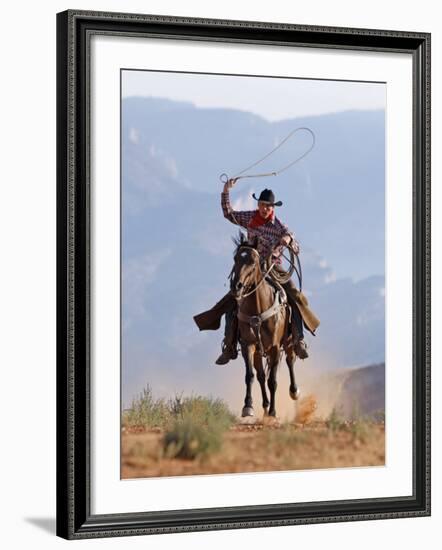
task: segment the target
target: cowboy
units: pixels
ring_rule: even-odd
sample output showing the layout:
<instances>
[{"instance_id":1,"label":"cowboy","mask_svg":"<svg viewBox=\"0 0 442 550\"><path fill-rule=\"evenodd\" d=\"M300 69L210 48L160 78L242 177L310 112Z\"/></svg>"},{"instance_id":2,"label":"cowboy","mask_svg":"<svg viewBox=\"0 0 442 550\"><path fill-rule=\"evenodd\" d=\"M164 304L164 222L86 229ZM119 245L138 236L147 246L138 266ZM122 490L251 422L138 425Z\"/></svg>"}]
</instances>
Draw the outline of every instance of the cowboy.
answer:
<instances>
[{"instance_id":1,"label":"cowboy","mask_svg":"<svg viewBox=\"0 0 442 550\"><path fill-rule=\"evenodd\" d=\"M290 245L297 255L299 251L299 244L286 225L282 223L275 215L274 207L283 205L281 201L275 202L274 193L269 189L264 189L258 198L253 194L253 198L258 201L258 208L253 211L234 211L230 203L229 189L234 186L238 178L232 178L225 183L221 196L221 204L224 217L233 223L246 229L249 241L257 238L257 249L261 258L265 259L270 256L274 265L273 269L283 274L280 256L284 245ZM225 329L225 334L222 346L222 352L215 363L222 366L237 357L238 326L236 301L230 290L213 308L193 317L200 330L215 330L219 328L222 315L226 314ZM294 348L297 355L301 360L308 357L303 331L304 325L313 335L320 322L309 308L307 299L296 287L290 278L286 283L282 284L292 311L295 342Z\"/></svg>"}]
</instances>

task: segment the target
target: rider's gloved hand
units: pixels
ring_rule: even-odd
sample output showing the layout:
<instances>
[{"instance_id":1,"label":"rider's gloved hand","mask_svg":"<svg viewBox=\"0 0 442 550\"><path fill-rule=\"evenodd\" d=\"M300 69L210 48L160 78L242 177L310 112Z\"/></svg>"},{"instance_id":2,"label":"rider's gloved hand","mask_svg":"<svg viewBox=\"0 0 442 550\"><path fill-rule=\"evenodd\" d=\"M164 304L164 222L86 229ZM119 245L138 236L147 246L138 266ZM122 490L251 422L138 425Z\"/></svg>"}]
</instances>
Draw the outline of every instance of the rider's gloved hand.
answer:
<instances>
[{"instance_id":1,"label":"rider's gloved hand","mask_svg":"<svg viewBox=\"0 0 442 550\"><path fill-rule=\"evenodd\" d=\"M296 254L300 253L299 252L299 245L297 241L291 235L287 234L282 237L280 241L281 245L291 246Z\"/></svg>"},{"instance_id":2,"label":"rider's gloved hand","mask_svg":"<svg viewBox=\"0 0 442 550\"><path fill-rule=\"evenodd\" d=\"M224 185L224 192L226 192L235 185L236 182L238 178L230 178Z\"/></svg>"}]
</instances>

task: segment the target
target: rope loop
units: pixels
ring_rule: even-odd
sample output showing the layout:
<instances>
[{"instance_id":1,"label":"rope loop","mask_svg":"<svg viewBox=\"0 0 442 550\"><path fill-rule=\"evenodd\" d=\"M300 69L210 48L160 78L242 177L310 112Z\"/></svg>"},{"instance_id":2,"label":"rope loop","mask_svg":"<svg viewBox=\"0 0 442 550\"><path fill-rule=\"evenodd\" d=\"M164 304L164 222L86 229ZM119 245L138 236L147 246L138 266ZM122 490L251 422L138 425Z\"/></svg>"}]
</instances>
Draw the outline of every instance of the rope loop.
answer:
<instances>
[{"instance_id":1,"label":"rope loop","mask_svg":"<svg viewBox=\"0 0 442 550\"><path fill-rule=\"evenodd\" d=\"M309 127L298 127L293 130L275 147L271 151L255 162L237 173L232 179L237 179L276 176L280 174L298 162L311 152L315 145L316 138L314 133ZM262 162L270 156L287 142L293 135L300 131L307 131L312 136L312 142L309 148L300 156L286 165L275 171L255 174L244 174L249 171L249 170ZM220 175L221 182L225 184L229 179L228 174L224 173Z\"/></svg>"}]
</instances>

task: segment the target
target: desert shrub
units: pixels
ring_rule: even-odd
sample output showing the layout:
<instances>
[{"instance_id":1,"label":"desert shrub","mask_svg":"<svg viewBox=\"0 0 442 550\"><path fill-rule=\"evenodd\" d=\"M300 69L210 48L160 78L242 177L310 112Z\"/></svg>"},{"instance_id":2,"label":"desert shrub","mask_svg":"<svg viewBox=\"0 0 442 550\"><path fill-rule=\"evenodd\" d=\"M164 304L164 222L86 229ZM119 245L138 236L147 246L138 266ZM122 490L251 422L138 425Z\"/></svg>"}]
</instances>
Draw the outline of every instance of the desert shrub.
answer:
<instances>
[{"instance_id":1,"label":"desert shrub","mask_svg":"<svg viewBox=\"0 0 442 550\"><path fill-rule=\"evenodd\" d=\"M371 422L365 418L359 417L351 422L349 425L349 430L352 435L354 440L357 441L365 442L370 432Z\"/></svg>"},{"instance_id":2,"label":"desert shrub","mask_svg":"<svg viewBox=\"0 0 442 550\"><path fill-rule=\"evenodd\" d=\"M375 423L373 419L366 416L360 415L358 409L354 406L350 420L345 420L337 409L334 408L326 422L329 429L332 433L339 431L344 431L351 434L353 441L365 442L373 433L373 427Z\"/></svg>"},{"instance_id":3,"label":"desert shrub","mask_svg":"<svg viewBox=\"0 0 442 550\"><path fill-rule=\"evenodd\" d=\"M219 450L222 444L222 439L225 429L225 425L212 419L205 423L200 420L196 420L190 415L185 415L180 418L175 420L171 427L165 434L163 440L163 447L165 455L170 458L195 459L198 457L204 457Z\"/></svg>"},{"instance_id":4,"label":"desert shrub","mask_svg":"<svg viewBox=\"0 0 442 550\"><path fill-rule=\"evenodd\" d=\"M181 395L175 395L174 398L170 399L169 400L167 404L169 410L173 418L177 418L182 415L183 407L183 394L179 394Z\"/></svg>"},{"instance_id":5,"label":"desert shrub","mask_svg":"<svg viewBox=\"0 0 442 550\"><path fill-rule=\"evenodd\" d=\"M235 422L235 416L229 409L227 405L223 400L210 397L194 396L183 398L181 394L168 402L168 409L173 420L163 438L163 448L166 456L187 459L203 458L219 450L222 444L223 434Z\"/></svg>"},{"instance_id":6,"label":"desert shrub","mask_svg":"<svg viewBox=\"0 0 442 550\"><path fill-rule=\"evenodd\" d=\"M131 407L124 412L123 419L123 424L127 426L162 427L164 427L170 420L171 414L167 405L164 399L154 399L152 391L148 384L139 395L139 396L132 401Z\"/></svg>"},{"instance_id":7,"label":"desert shrub","mask_svg":"<svg viewBox=\"0 0 442 550\"><path fill-rule=\"evenodd\" d=\"M142 392L132 402L131 407L123 412L123 425L130 427L138 426L147 428L158 427L169 431L178 421L190 421L197 425L206 426L211 425L212 427L216 424L218 428L227 429L235 420L235 416L229 409L226 403L221 399L209 397L197 396L184 397L180 394L169 400L155 399L150 386L146 385Z\"/></svg>"},{"instance_id":8,"label":"desert shrub","mask_svg":"<svg viewBox=\"0 0 442 550\"><path fill-rule=\"evenodd\" d=\"M170 414L177 420L182 420L186 419L198 424L206 425L215 423L224 428L228 428L235 420L235 415L229 409L226 403L222 400L217 398L198 396L192 396L183 398L182 396L176 396L173 400L168 403Z\"/></svg>"},{"instance_id":9,"label":"desert shrub","mask_svg":"<svg viewBox=\"0 0 442 550\"><path fill-rule=\"evenodd\" d=\"M383 409L379 409L372 414L373 421L377 423L384 424L385 424L385 410Z\"/></svg>"},{"instance_id":10,"label":"desert shrub","mask_svg":"<svg viewBox=\"0 0 442 550\"><path fill-rule=\"evenodd\" d=\"M346 427L346 425L345 421L339 411L335 408L333 408L326 422L328 428L333 432L340 430Z\"/></svg>"}]
</instances>

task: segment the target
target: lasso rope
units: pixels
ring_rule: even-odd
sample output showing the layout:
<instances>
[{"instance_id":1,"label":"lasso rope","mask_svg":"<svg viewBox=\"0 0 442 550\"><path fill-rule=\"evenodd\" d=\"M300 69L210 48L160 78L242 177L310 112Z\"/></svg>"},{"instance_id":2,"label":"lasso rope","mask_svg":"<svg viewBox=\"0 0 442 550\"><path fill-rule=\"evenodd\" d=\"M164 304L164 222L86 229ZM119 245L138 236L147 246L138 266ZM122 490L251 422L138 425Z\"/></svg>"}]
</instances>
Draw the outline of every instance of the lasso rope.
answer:
<instances>
[{"instance_id":1,"label":"lasso rope","mask_svg":"<svg viewBox=\"0 0 442 550\"><path fill-rule=\"evenodd\" d=\"M315 146L315 134L310 128L304 127L300 127L293 130L274 148L272 150L257 161L242 170L231 179L237 179L261 177L276 176L280 174L304 158ZM303 153L302 155L281 168L279 170L265 173L243 175L243 174L262 162L270 156L292 137L296 133L300 131L306 131L310 133L312 138L312 143L308 150ZM226 173L222 173L220 178L223 183L227 183L229 179Z\"/></svg>"},{"instance_id":2,"label":"lasso rope","mask_svg":"<svg viewBox=\"0 0 442 550\"><path fill-rule=\"evenodd\" d=\"M283 274L274 269L272 272L272 276L276 282L282 285L289 281L295 271L298 277L299 285L299 290L302 291L302 270L300 261L298 255L296 254L291 246L287 246L290 255L289 259L282 251L281 255L287 260L290 265L289 269ZM270 259L266 259L265 267L270 264ZM295 260L297 264L296 267ZM272 262L272 267L274 265Z\"/></svg>"}]
</instances>

